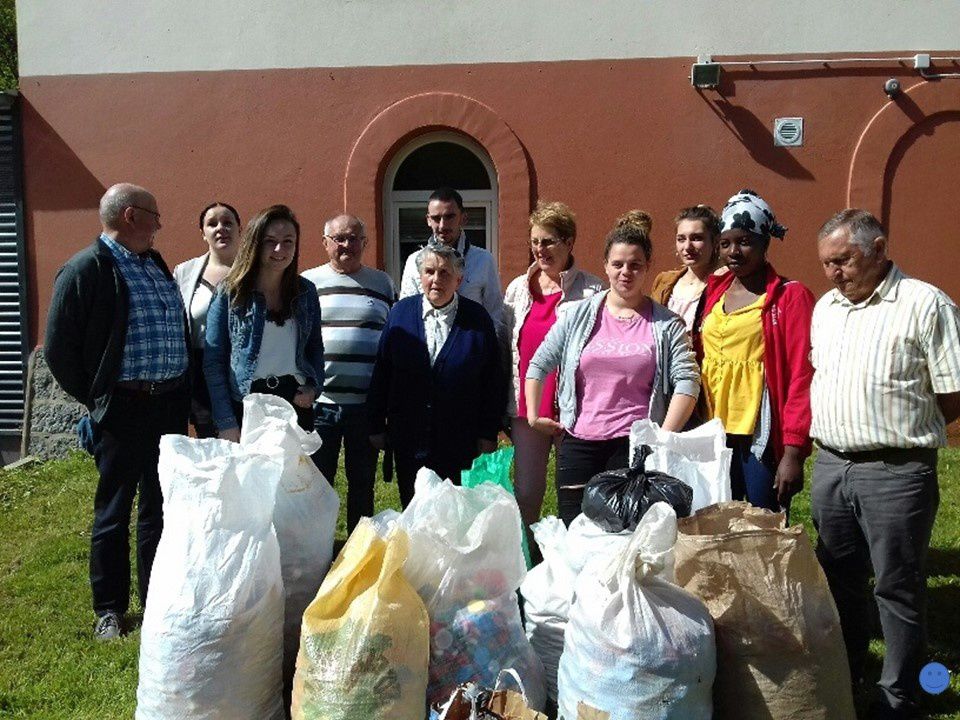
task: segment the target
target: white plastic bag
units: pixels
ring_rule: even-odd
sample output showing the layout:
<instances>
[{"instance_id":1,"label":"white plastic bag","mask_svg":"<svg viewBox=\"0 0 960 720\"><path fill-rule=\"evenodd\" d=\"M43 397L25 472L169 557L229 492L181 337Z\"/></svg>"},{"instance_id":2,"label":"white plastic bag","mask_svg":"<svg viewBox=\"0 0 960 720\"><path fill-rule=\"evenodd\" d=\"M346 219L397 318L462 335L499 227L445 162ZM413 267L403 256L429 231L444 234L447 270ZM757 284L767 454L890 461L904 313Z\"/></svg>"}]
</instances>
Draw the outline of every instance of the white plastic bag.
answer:
<instances>
[{"instance_id":1,"label":"white plastic bag","mask_svg":"<svg viewBox=\"0 0 960 720\"><path fill-rule=\"evenodd\" d=\"M164 526L152 569L149 599L141 632L137 720L282 720L281 684L283 599L279 549L271 518L283 464L282 451L254 452L235 443L216 439L196 440L177 435L165 435L160 441L159 476L163 496Z\"/></svg>"},{"instance_id":2,"label":"white plastic bag","mask_svg":"<svg viewBox=\"0 0 960 720\"><path fill-rule=\"evenodd\" d=\"M650 470L656 470L672 476L691 486L693 490L692 512L713 504L731 500L730 469L732 450L726 446L726 435L721 420L714 419L690 431L678 433L664 430L647 418L633 423L630 433L630 457L642 445L649 445L653 452L646 460L645 467Z\"/></svg>"},{"instance_id":3,"label":"white plastic bag","mask_svg":"<svg viewBox=\"0 0 960 720\"><path fill-rule=\"evenodd\" d=\"M558 672L559 719L576 720L579 702L610 714L610 720L710 720L712 713L712 687L717 664L712 620L705 606L693 596L657 574L669 574L677 525L675 512L666 503L655 503L641 520L625 550L609 564L589 564L578 578Z\"/></svg>"},{"instance_id":4,"label":"white plastic bag","mask_svg":"<svg viewBox=\"0 0 960 720\"><path fill-rule=\"evenodd\" d=\"M527 636L544 665L547 696L552 700L557 701L557 668L564 644L564 631L567 624L576 579L588 562L608 562L626 548L633 533L629 530L618 533L608 533L582 514L574 519L568 529L558 517L549 516L531 526L544 560L528 572L519 589L524 599L524 611Z\"/></svg>"},{"instance_id":5,"label":"white plastic bag","mask_svg":"<svg viewBox=\"0 0 960 720\"><path fill-rule=\"evenodd\" d=\"M303 613L315 596L331 564L340 498L309 457L321 447L321 441L316 432L308 432L299 426L294 408L283 398L266 394L251 394L244 398L244 419L240 445L255 451L277 448L282 452L284 464L273 513L273 522L280 548L280 558L285 598L284 633L284 681L288 688L292 682L300 640L300 630Z\"/></svg>"},{"instance_id":6,"label":"white plastic bag","mask_svg":"<svg viewBox=\"0 0 960 720\"><path fill-rule=\"evenodd\" d=\"M489 482L470 488L458 487L425 468L417 473L414 498L401 516L400 524L409 536L411 549L403 572L425 601L431 620L431 655L428 699L430 703L446 701L459 684L471 681L490 687L501 670L513 667L523 680L532 708L542 709L545 699L543 668L526 637L521 622L516 592L527 570L521 548L521 519L515 499L505 489Z\"/></svg>"}]
</instances>

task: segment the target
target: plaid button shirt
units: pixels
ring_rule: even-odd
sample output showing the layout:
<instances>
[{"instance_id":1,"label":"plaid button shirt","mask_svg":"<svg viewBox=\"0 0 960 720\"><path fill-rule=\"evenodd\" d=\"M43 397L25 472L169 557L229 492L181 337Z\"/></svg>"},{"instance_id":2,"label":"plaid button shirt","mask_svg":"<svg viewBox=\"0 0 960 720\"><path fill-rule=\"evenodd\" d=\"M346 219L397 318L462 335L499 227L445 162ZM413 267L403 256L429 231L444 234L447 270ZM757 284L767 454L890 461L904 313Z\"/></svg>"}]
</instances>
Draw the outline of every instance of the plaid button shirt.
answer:
<instances>
[{"instance_id":1,"label":"plaid button shirt","mask_svg":"<svg viewBox=\"0 0 960 720\"><path fill-rule=\"evenodd\" d=\"M129 293L128 322L118 381L130 380L161 381L178 377L188 370L188 352L185 339L184 310L180 294L175 282L167 277L149 256L142 258L105 235L100 238L107 245L116 261Z\"/></svg>"}]
</instances>

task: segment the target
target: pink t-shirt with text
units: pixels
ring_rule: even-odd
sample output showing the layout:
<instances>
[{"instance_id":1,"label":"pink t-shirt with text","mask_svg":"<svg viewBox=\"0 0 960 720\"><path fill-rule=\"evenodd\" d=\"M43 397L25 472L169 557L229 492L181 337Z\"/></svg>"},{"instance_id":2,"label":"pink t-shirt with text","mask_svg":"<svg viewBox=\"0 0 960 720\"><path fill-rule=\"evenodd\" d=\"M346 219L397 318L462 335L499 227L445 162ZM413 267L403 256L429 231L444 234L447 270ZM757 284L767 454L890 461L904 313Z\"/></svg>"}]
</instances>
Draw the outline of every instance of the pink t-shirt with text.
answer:
<instances>
[{"instance_id":1,"label":"pink t-shirt with text","mask_svg":"<svg viewBox=\"0 0 960 720\"><path fill-rule=\"evenodd\" d=\"M575 426L567 429L575 437L586 440L605 440L629 435L630 427L634 421L648 417L653 382L656 369L656 357L649 305L644 313L628 320L617 319L604 305L600 312L598 320L584 349L575 375L577 400L579 411Z\"/></svg>"}]
</instances>

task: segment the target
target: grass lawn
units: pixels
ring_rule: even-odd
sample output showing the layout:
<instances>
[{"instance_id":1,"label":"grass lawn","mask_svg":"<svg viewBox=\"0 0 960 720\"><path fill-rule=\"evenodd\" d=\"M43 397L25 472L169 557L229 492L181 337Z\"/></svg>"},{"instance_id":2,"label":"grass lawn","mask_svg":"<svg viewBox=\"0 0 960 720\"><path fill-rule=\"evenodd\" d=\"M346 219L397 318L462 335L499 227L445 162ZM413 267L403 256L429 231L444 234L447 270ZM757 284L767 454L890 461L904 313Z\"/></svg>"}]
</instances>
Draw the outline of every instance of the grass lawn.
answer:
<instances>
[{"instance_id":1,"label":"grass lawn","mask_svg":"<svg viewBox=\"0 0 960 720\"><path fill-rule=\"evenodd\" d=\"M92 617L87 572L89 532L96 475L92 460L78 452L71 459L0 474L0 718L95 720L133 717L135 705L139 632L114 643L96 645L91 638ZM950 689L928 701L931 718L960 718L960 449L942 452L940 470L941 502L930 559L930 659L941 662L954 672ZM399 507L395 485L377 484L377 508ZM809 526L809 495L805 491L794 506L793 520ZM869 669L871 683L878 677L883 646L879 639L873 642L873 661ZM545 514L553 512L556 500L551 488L545 504ZM343 506L337 536L345 537ZM339 474L335 483L342 496L345 482Z\"/></svg>"}]
</instances>

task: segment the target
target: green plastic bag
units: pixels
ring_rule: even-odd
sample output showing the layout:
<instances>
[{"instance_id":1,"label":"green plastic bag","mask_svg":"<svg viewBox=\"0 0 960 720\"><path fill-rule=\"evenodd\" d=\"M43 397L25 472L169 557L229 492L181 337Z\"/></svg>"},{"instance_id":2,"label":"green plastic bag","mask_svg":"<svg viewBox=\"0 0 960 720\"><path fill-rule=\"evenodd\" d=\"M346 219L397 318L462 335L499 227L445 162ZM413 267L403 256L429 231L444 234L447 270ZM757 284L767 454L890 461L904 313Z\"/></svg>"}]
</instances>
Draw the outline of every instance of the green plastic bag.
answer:
<instances>
[{"instance_id":1,"label":"green plastic bag","mask_svg":"<svg viewBox=\"0 0 960 720\"><path fill-rule=\"evenodd\" d=\"M510 477L510 471L514 456L515 449L512 445L503 447L491 453L482 454L474 460L470 470L461 471L461 485L468 488L475 487L485 482L490 482L503 488L514 496L514 487ZM521 534L522 540L522 550L528 570L532 567L527 538L527 534L524 530Z\"/></svg>"}]
</instances>

